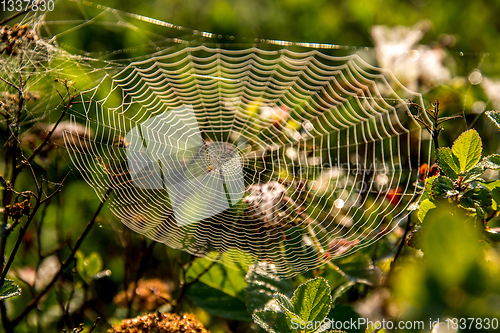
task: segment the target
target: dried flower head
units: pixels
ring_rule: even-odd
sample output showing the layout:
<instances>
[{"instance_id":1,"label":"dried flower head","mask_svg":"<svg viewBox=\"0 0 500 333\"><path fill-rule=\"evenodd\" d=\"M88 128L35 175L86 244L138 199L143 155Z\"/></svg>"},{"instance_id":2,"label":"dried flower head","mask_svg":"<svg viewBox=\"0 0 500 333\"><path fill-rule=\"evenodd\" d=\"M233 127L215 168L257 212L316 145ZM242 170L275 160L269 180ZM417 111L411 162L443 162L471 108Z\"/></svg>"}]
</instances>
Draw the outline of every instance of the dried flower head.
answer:
<instances>
[{"instance_id":1,"label":"dried flower head","mask_svg":"<svg viewBox=\"0 0 500 333\"><path fill-rule=\"evenodd\" d=\"M37 41L37 36L35 32L29 25L25 24L16 24L11 28L8 26L4 26L0 27L0 54L3 53L14 56L18 54L20 49L25 48L32 42Z\"/></svg>"},{"instance_id":2,"label":"dried flower head","mask_svg":"<svg viewBox=\"0 0 500 333\"><path fill-rule=\"evenodd\" d=\"M11 205L6 205L5 208L5 213L14 220L20 219L21 217L25 215L29 215L31 208L30 200L28 199L25 200L21 202L16 202Z\"/></svg>"},{"instance_id":3,"label":"dried flower head","mask_svg":"<svg viewBox=\"0 0 500 333\"><path fill-rule=\"evenodd\" d=\"M190 314L179 315L173 314L150 313L146 315L137 317L132 319L123 319L119 325L113 325L112 329L108 330L109 333L182 333L208 333L201 322L198 321L194 315Z\"/></svg>"},{"instance_id":4,"label":"dried flower head","mask_svg":"<svg viewBox=\"0 0 500 333\"><path fill-rule=\"evenodd\" d=\"M277 218L277 214L282 206L283 206L282 201L286 193L286 189L284 185L276 181L272 181L267 183L250 185L247 189L248 195L242 200L248 204L250 212L257 215L266 222L271 222Z\"/></svg>"},{"instance_id":5,"label":"dried flower head","mask_svg":"<svg viewBox=\"0 0 500 333\"><path fill-rule=\"evenodd\" d=\"M260 223L259 232L265 231L274 233L284 231L293 226L301 225L304 221L303 207L297 207L297 203L292 200L287 194L287 188L281 183L277 181L271 181L266 183L247 186L248 195L242 201L248 205L245 211L246 218L255 222ZM294 214L289 213L293 210Z\"/></svg>"},{"instance_id":6,"label":"dried flower head","mask_svg":"<svg viewBox=\"0 0 500 333\"><path fill-rule=\"evenodd\" d=\"M171 300L171 286L159 279L142 279L138 281L137 286L133 283L131 283L126 291L123 291L116 295L113 302L119 306L127 307L127 301L133 298L133 306L138 311L144 311L142 310L151 311L156 310L166 302Z\"/></svg>"}]
</instances>

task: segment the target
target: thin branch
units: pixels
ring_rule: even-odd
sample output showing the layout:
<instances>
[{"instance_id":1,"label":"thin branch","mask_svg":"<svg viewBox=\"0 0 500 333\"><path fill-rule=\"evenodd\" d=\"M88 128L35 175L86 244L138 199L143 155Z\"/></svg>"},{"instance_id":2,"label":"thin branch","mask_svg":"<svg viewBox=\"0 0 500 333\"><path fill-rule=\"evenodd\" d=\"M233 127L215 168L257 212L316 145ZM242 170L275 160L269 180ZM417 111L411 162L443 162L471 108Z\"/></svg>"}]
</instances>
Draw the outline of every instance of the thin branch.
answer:
<instances>
[{"instance_id":1,"label":"thin branch","mask_svg":"<svg viewBox=\"0 0 500 333\"><path fill-rule=\"evenodd\" d=\"M85 229L78 239L73 248L70 254L66 260L62 264L58 272L45 288L39 292L25 308L11 323L13 327L20 323L23 319L32 309L36 307L41 298L50 290L55 283L62 275L66 269L74 259L75 255L81 244L87 235L89 233L106 201L113 189L109 188L105 194L100 204L97 209L92 218L88 223Z\"/></svg>"},{"instance_id":2,"label":"thin branch","mask_svg":"<svg viewBox=\"0 0 500 333\"><path fill-rule=\"evenodd\" d=\"M31 174L35 183L35 184L37 191L37 198L41 198L42 190L41 186L40 186L37 178L33 168L31 164L28 163L29 168L31 172ZM43 181L43 178L42 179Z\"/></svg>"},{"instance_id":3,"label":"thin branch","mask_svg":"<svg viewBox=\"0 0 500 333\"><path fill-rule=\"evenodd\" d=\"M28 227L32 221L36 213L40 206L39 201L38 201L33 210L30 214L27 221L26 222L21 228L15 245L9 257L8 261L4 267L3 268L2 274L0 278L0 287L3 286L6 276L14 260L16 254L18 250L26 232Z\"/></svg>"},{"instance_id":4,"label":"thin branch","mask_svg":"<svg viewBox=\"0 0 500 333\"><path fill-rule=\"evenodd\" d=\"M218 259L220 258L221 254L219 254L217 258L213 261L197 276L192 280L186 283L185 280L185 275L184 277L184 281L181 281L181 288L180 293L176 300L175 301L173 310L174 314L178 309L187 289L194 284L199 281L200 278L206 273L216 264Z\"/></svg>"},{"instance_id":5,"label":"thin branch","mask_svg":"<svg viewBox=\"0 0 500 333\"><path fill-rule=\"evenodd\" d=\"M0 80L9 85L15 89L19 92L21 88L18 87L14 84L8 81L1 77L0 76Z\"/></svg>"},{"instance_id":6,"label":"thin branch","mask_svg":"<svg viewBox=\"0 0 500 333\"><path fill-rule=\"evenodd\" d=\"M54 196L61 191L64 184L66 180L71 173L71 171L69 171L59 184L56 190L55 190L49 195L41 201L41 205L42 204L49 200Z\"/></svg>"},{"instance_id":7,"label":"thin branch","mask_svg":"<svg viewBox=\"0 0 500 333\"><path fill-rule=\"evenodd\" d=\"M99 321L100 321L100 317L97 317L96 320L91 328L88 333L92 333L96 327Z\"/></svg>"},{"instance_id":8,"label":"thin branch","mask_svg":"<svg viewBox=\"0 0 500 333\"><path fill-rule=\"evenodd\" d=\"M399 246L392 262L390 266L390 270L389 271L386 280L386 282L387 286L390 282L396 265L396 262L400 255L406 243L406 239L409 232L411 228L411 211L407 218L407 224L403 235L400 242Z\"/></svg>"},{"instance_id":9,"label":"thin branch","mask_svg":"<svg viewBox=\"0 0 500 333\"><path fill-rule=\"evenodd\" d=\"M35 156L46 146L55 130L65 115L66 113L66 107L65 105L65 110L63 111L58 119L41 144L34 149L30 156L23 161L23 162L16 166L16 168L15 172L18 173L28 164L32 161Z\"/></svg>"},{"instance_id":10,"label":"thin branch","mask_svg":"<svg viewBox=\"0 0 500 333\"><path fill-rule=\"evenodd\" d=\"M152 255L153 250L155 245L158 242L152 241L150 245L148 247L145 252L143 251L140 264L138 269L137 272L134 283L134 286L137 287L138 283L139 280L144 273L146 269L148 263ZM133 292L129 300L128 298L127 313L127 317L130 317L132 304L137 293Z\"/></svg>"},{"instance_id":11,"label":"thin branch","mask_svg":"<svg viewBox=\"0 0 500 333\"><path fill-rule=\"evenodd\" d=\"M32 10L33 6L37 5L37 6L41 4L43 2L45 2L45 0L39 0L38 2L33 4L28 8L24 10L18 12L0 21L0 26L18 17L19 16L24 14Z\"/></svg>"},{"instance_id":12,"label":"thin branch","mask_svg":"<svg viewBox=\"0 0 500 333\"><path fill-rule=\"evenodd\" d=\"M4 301L0 302L0 313L3 325L6 332L10 332L12 331L12 327L11 322L8 317L6 307Z\"/></svg>"}]
</instances>

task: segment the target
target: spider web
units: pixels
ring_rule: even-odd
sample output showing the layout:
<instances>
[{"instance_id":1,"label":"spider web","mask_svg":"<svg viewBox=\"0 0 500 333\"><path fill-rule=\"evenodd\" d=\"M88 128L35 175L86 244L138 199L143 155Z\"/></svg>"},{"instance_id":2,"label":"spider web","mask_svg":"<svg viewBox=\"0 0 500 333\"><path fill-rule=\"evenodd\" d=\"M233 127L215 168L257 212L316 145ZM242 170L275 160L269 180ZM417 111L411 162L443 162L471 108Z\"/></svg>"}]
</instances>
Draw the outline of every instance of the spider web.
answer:
<instances>
[{"instance_id":1,"label":"spider web","mask_svg":"<svg viewBox=\"0 0 500 333\"><path fill-rule=\"evenodd\" d=\"M407 216L409 206L420 196L422 189L418 186L419 166L428 161L429 142L422 128L411 115L408 97L423 107L422 96L403 87L389 71L370 65L356 54L336 55L332 50L347 49L339 45L296 43L267 40L264 45L243 43L231 35L232 44L206 41L220 37L100 6L93 6L94 16L72 21L56 22L41 16L35 20L41 42L56 49L59 62L51 62L51 70L61 75L70 73L84 82L79 106L72 108L71 125L64 135L65 144L74 165L101 199L110 191L108 205L115 215L129 228L154 240L199 256L206 256L231 266L259 261L271 262L282 276L291 276L318 267L333 258L344 256L373 243L389 233ZM71 54L61 50L63 35L85 29L93 24L128 27L145 37L146 45L100 54ZM129 18L168 30L172 36L168 38L131 24ZM85 133L72 130L84 124ZM134 57L124 57L122 53L131 53Z\"/></svg>"}]
</instances>

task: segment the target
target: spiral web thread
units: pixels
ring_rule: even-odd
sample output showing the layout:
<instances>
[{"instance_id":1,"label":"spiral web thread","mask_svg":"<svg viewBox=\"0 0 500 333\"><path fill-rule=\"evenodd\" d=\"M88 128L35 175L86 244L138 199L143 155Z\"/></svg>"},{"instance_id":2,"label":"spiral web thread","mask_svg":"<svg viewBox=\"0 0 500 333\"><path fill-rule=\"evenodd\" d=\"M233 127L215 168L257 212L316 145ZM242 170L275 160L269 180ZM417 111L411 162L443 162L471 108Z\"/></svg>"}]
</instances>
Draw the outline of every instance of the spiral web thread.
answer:
<instances>
[{"instance_id":1,"label":"spiral web thread","mask_svg":"<svg viewBox=\"0 0 500 333\"><path fill-rule=\"evenodd\" d=\"M68 55L65 61L76 63L79 68L90 68L86 75L93 78L87 82L88 89L82 92L82 104L71 112L72 129L84 122L86 133L67 130L64 138L72 163L101 198L111 189L108 206L127 227L154 240L199 256L208 256L230 266L247 265L257 260L271 262L282 276L291 276L318 267L332 258L345 256L378 240L396 227L407 215L409 206L421 193L418 183L420 165L428 161L429 143L402 96L423 106L421 96L404 88L389 71L371 66L357 55L335 56L312 49L295 51L275 45L263 47L203 43L192 46L181 43L139 58L114 62Z\"/></svg>"}]
</instances>

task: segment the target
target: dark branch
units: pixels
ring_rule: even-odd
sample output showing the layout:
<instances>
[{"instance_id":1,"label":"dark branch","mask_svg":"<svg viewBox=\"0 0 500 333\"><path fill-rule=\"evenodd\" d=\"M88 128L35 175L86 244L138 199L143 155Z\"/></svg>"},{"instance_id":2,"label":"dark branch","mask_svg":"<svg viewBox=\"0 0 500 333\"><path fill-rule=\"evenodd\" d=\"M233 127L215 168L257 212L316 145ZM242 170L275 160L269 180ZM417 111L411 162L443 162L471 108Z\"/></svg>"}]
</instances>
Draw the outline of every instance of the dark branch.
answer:
<instances>
[{"instance_id":1,"label":"dark branch","mask_svg":"<svg viewBox=\"0 0 500 333\"><path fill-rule=\"evenodd\" d=\"M88 223L85 229L78 239L70 254L66 260L62 264L58 272L45 288L36 295L32 300L25 308L22 313L17 316L11 323L12 327L14 327L21 322L26 315L33 309L35 308L42 297L52 288L55 283L62 275L74 259L75 255L81 244L87 235L89 233L106 201L113 189L109 188L105 194L100 204L97 209L92 218Z\"/></svg>"}]
</instances>

